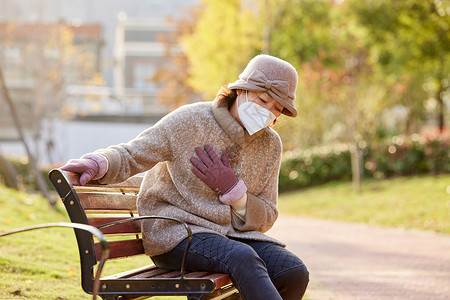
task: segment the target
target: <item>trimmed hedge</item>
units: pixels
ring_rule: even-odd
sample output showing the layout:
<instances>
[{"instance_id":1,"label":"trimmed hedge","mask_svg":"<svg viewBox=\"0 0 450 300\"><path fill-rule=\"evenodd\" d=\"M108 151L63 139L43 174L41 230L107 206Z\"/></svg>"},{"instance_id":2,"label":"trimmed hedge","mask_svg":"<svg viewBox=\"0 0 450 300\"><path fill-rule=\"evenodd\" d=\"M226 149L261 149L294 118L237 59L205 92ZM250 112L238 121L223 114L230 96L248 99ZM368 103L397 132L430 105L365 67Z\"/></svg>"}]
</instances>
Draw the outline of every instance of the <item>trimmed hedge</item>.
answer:
<instances>
[{"instance_id":1,"label":"trimmed hedge","mask_svg":"<svg viewBox=\"0 0 450 300\"><path fill-rule=\"evenodd\" d=\"M362 145L363 157L364 177L380 179L395 176L403 176L421 174L433 174L450 173L450 138L446 137L425 138L416 134L409 136L396 136L386 141L371 145ZM279 179L280 183L279 190L283 191L316 185L336 180L350 180L352 172L349 145L342 145L328 146L286 153L281 165L280 175Z\"/></svg>"},{"instance_id":2,"label":"trimmed hedge","mask_svg":"<svg viewBox=\"0 0 450 300\"><path fill-rule=\"evenodd\" d=\"M410 136L396 136L386 141L371 145L362 145L363 154L364 177L380 179L395 176L403 176L421 174L435 174L450 173L450 137L441 137L427 138L414 134ZM286 152L281 165L279 180L279 191L284 191L321 184L331 181L349 181L352 176L350 151L348 144L333 145L298 151ZM18 173L19 184L30 190L37 189L37 185L28 162L23 159L7 158ZM54 189L48 180L48 174L50 167L41 170L43 176L47 181L49 188ZM1 168L0 169L0 183L3 176Z\"/></svg>"}]
</instances>

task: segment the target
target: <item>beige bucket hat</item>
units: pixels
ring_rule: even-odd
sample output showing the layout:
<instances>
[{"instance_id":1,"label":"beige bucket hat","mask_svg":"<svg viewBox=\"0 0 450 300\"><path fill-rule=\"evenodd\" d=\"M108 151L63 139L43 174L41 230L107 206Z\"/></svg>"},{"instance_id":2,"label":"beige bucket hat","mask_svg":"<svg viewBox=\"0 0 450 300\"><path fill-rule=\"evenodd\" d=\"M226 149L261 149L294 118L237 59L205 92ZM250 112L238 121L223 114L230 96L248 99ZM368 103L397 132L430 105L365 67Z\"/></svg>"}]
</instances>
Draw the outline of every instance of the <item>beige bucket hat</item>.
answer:
<instances>
[{"instance_id":1,"label":"beige bucket hat","mask_svg":"<svg viewBox=\"0 0 450 300\"><path fill-rule=\"evenodd\" d=\"M248 64L244 70L239 76L239 79L233 83L229 83L228 86L231 89L239 89L258 92L263 91L267 93L284 107L282 113L288 116L295 117L297 116L297 111L294 104L298 79L298 74L294 67L289 63L276 57L264 54L261 54L254 57Z\"/></svg>"}]
</instances>

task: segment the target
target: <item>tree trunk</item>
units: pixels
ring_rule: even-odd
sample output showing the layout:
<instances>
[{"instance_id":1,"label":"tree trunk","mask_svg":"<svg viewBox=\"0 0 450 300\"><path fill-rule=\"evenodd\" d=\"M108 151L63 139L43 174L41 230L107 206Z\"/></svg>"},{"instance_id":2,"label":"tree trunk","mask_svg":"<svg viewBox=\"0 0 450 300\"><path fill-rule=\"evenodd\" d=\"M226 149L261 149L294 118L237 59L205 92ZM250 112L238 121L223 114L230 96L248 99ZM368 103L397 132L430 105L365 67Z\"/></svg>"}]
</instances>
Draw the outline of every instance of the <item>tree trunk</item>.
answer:
<instances>
[{"instance_id":1,"label":"tree trunk","mask_svg":"<svg viewBox=\"0 0 450 300\"><path fill-rule=\"evenodd\" d=\"M42 176L38 168L37 162L35 160L25 139L23 132L17 112L15 108L14 104L11 99L4 79L1 67L0 68L0 82L5 99L8 105L13 119L21 141L25 148L28 156L29 161L35 175L38 186L42 194L48 201L51 207L55 210L55 204L52 200L45 181Z\"/></svg>"},{"instance_id":2,"label":"tree trunk","mask_svg":"<svg viewBox=\"0 0 450 300\"><path fill-rule=\"evenodd\" d=\"M442 81L440 78L439 83L439 88L437 92L436 98L438 102L439 105L438 106L439 111L438 112L438 125L440 132L443 132L445 126L445 122L444 118L445 114L445 104L442 98L443 92L443 88Z\"/></svg>"},{"instance_id":3,"label":"tree trunk","mask_svg":"<svg viewBox=\"0 0 450 300\"><path fill-rule=\"evenodd\" d=\"M17 178L17 173L12 164L0 153L0 172L1 170L4 175L4 179L5 183L6 186L17 190L19 186Z\"/></svg>"},{"instance_id":4,"label":"tree trunk","mask_svg":"<svg viewBox=\"0 0 450 300\"><path fill-rule=\"evenodd\" d=\"M438 121L438 126L441 133L443 132L445 125L445 112L446 106L443 99L444 89L443 81L447 78L448 73L447 75L444 71L445 69L445 61L443 56L441 56L439 62L439 69L438 78L439 87L437 93L436 98L439 104Z\"/></svg>"},{"instance_id":5,"label":"tree trunk","mask_svg":"<svg viewBox=\"0 0 450 300\"><path fill-rule=\"evenodd\" d=\"M363 172L363 152L361 148L355 143L354 145L351 145L350 150L351 158L352 180L354 190L358 193L361 191L361 184Z\"/></svg>"}]
</instances>

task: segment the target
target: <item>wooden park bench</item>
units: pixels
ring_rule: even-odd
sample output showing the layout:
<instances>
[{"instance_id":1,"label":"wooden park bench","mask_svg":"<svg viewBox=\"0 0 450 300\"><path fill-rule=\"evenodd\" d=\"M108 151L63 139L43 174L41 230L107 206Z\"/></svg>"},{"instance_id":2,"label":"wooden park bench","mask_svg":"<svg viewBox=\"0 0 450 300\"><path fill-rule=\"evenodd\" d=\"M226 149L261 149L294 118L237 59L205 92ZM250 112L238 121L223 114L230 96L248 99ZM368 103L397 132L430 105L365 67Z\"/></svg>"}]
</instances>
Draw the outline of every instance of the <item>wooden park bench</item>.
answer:
<instances>
[{"instance_id":1,"label":"wooden park bench","mask_svg":"<svg viewBox=\"0 0 450 300\"><path fill-rule=\"evenodd\" d=\"M49 172L49 177L64 204L72 223L86 224L99 228L106 237L115 236L121 236L121 240L109 241L109 257L106 261L138 255L145 255L142 242L140 220L157 218L168 219L182 224L186 230L188 238L192 237L189 225L179 219L154 216L138 216L136 206L137 195L143 178L136 176L118 184L103 185L93 181L82 187L76 184L79 175L75 173L65 172L56 169ZM100 283L98 287L98 295L104 299L142 299L153 296L172 295L183 295L190 299L240 299L237 289L233 285L228 274L186 271L184 267L185 254L181 268L177 271L159 268L153 264L130 270L121 273L100 278ZM94 270L99 265L101 250L101 245L95 241L90 232L75 229L75 233L79 250L81 269L81 283L83 290L87 293L92 294L94 285ZM190 243L187 243L187 252Z\"/></svg>"}]
</instances>

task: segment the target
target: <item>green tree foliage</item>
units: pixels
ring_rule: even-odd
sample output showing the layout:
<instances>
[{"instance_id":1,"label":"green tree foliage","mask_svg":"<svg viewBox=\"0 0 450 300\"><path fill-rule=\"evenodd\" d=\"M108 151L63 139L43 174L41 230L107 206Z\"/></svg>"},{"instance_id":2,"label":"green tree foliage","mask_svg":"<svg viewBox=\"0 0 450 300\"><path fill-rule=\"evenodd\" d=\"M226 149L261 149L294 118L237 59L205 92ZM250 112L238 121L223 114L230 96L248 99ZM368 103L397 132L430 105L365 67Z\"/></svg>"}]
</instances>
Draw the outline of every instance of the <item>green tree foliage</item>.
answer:
<instances>
[{"instance_id":1,"label":"green tree foliage","mask_svg":"<svg viewBox=\"0 0 450 300\"><path fill-rule=\"evenodd\" d=\"M339 4L332 1L297 0L289 2L284 11L282 20L274 31L271 53L290 61L294 61L300 71L300 81L296 106L301 110L299 118L283 124L279 128L286 145L291 148L309 146L332 142L343 141L356 144L363 140L372 140L379 122L379 116L389 103L386 96L386 87L374 65L369 59L367 44L365 43L366 31L357 26L355 18L344 3ZM293 127L302 128L295 132Z\"/></svg>"},{"instance_id":2,"label":"green tree foliage","mask_svg":"<svg viewBox=\"0 0 450 300\"><path fill-rule=\"evenodd\" d=\"M429 108L435 115L436 122L440 129L444 129L446 112L444 98L449 95L450 53L450 2L438 0L403 0L399 1L383 0L348 0L349 4L360 22L368 31L372 59L387 72L394 75L405 84L405 98L410 98L409 103L405 102L411 111L411 117L421 117L420 111L424 109L423 101L427 100L428 104L424 108ZM425 91L429 98L423 96Z\"/></svg>"},{"instance_id":3,"label":"green tree foliage","mask_svg":"<svg viewBox=\"0 0 450 300\"><path fill-rule=\"evenodd\" d=\"M251 0L246 7L238 0L223 1L206 0L202 1L202 10L199 12L195 30L180 40L183 45L190 64L188 84L192 86L196 92L203 93L206 99L212 99L216 94L220 86L235 81L247 63L256 53L255 49L261 49L261 26L253 11Z\"/></svg>"},{"instance_id":4,"label":"green tree foliage","mask_svg":"<svg viewBox=\"0 0 450 300\"><path fill-rule=\"evenodd\" d=\"M330 67L330 54L335 52L331 50L333 46L331 42L331 20L330 9L331 1L293 0L285 2L278 16L279 21L274 23L275 27L271 30L270 54L277 56L290 62L296 67L299 73L299 85L297 91L296 107L299 111L299 116L293 120L284 120L277 129L281 134L286 148L303 147L321 143L324 132L331 128L329 115L333 114L333 107L324 105L323 95L328 93L327 88L323 88L323 82L329 80L321 73ZM330 70L329 75L334 74L334 70ZM328 65L325 69L324 64Z\"/></svg>"},{"instance_id":5,"label":"green tree foliage","mask_svg":"<svg viewBox=\"0 0 450 300\"><path fill-rule=\"evenodd\" d=\"M257 53L266 52L291 62L299 71L299 83L296 103L300 117L280 122L276 129L280 132L286 149L314 146L326 143L349 142L356 145L391 134L417 132L429 116L426 108L439 110L438 118L442 127L445 114L445 97L448 97L449 73L448 59L450 23L448 19L450 10L443 1L421 0L392 1L388 0L348 0L344 1L326 0L280 0L218 1L204 0L193 32L183 38L190 66L188 83L198 92L204 92L205 99L213 97L219 86L234 80L251 57Z\"/></svg>"},{"instance_id":6,"label":"green tree foliage","mask_svg":"<svg viewBox=\"0 0 450 300\"><path fill-rule=\"evenodd\" d=\"M329 54L332 50L333 44L331 39L332 35L331 29L332 23L331 9L333 6L333 1L329 0L318 1L312 0L291 0L285 2L278 16L279 21L275 23L275 27L272 29L270 53L289 60L293 65L297 66L312 60L324 60L329 63Z\"/></svg>"},{"instance_id":7,"label":"green tree foliage","mask_svg":"<svg viewBox=\"0 0 450 300\"><path fill-rule=\"evenodd\" d=\"M285 52L289 60L297 59L303 76L300 80L299 93L297 105L300 109L304 109L304 117L290 122L286 129L280 128L283 138L297 148L304 146L306 141L308 146L332 142L344 141L350 143L351 147L353 176L355 187L359 190L362 166L361 153L360 147L365 146L367 141L374 138L379 123L380 115L389 103L386 99L386 88L369 58L367 46L365 42L366 31L357 26L354 16L347 8L346 3L336 3L329 1L298 1L288 3L293 7L286 7L286 17L284 21L276 31L276 37L281 41L273 44L273 48L280 52L279 57ZM301 128L302 140L294 139L298 132L292 130L292 125ZM303 9L296 9L297 13L292 13L294 5Z\"/></svg>"}]
</instances>

